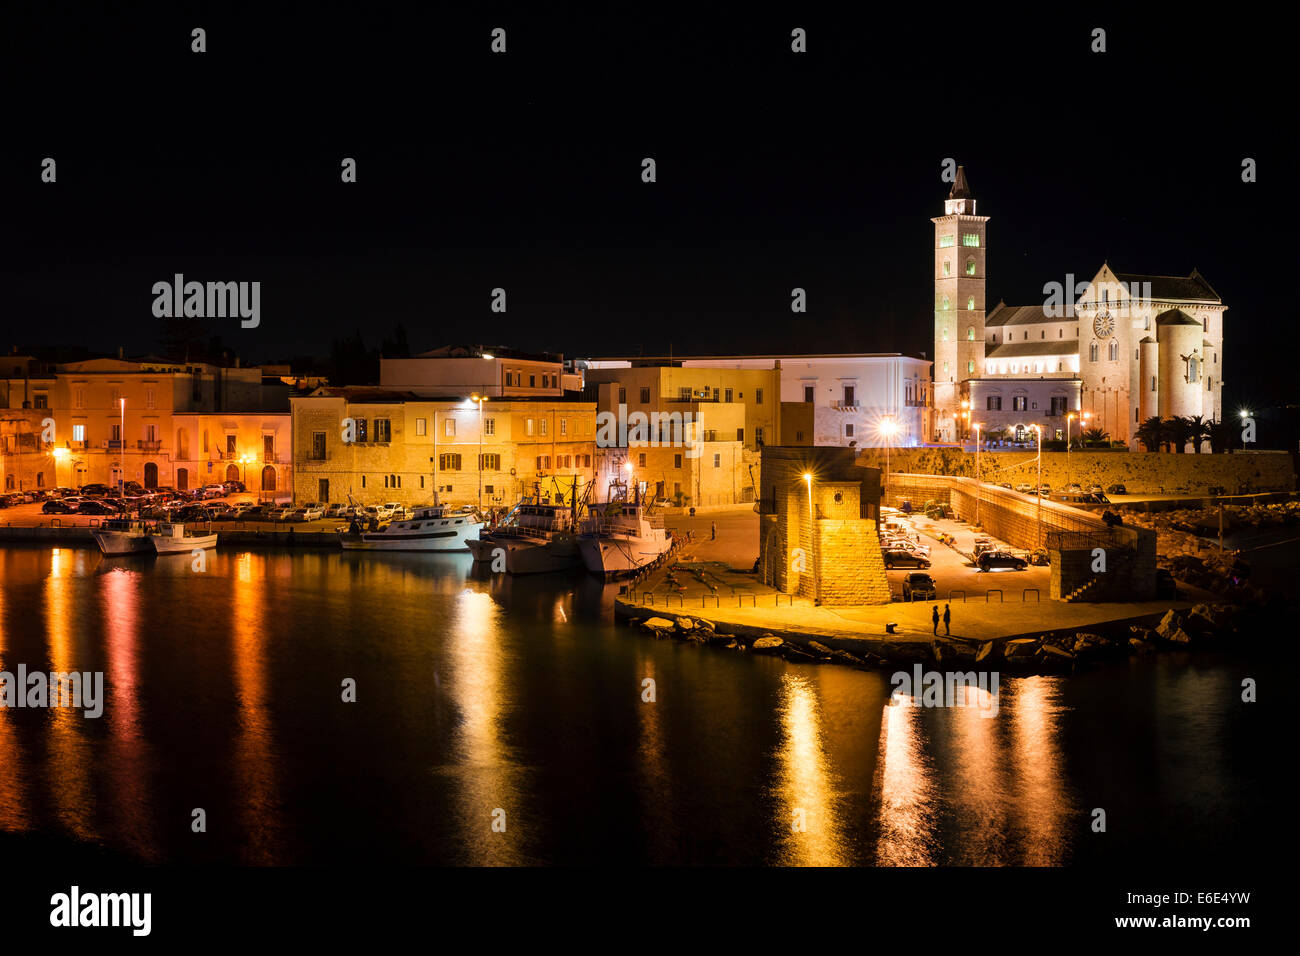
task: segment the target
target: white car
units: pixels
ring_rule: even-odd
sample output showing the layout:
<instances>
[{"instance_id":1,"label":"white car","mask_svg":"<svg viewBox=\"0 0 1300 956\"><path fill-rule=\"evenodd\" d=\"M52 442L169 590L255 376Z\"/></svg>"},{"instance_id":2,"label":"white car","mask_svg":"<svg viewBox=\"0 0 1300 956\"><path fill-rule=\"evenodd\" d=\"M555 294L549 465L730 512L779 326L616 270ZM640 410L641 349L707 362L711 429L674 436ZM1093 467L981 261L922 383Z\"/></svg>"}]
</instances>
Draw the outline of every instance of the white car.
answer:
<instances>
[{"instance_id":1,"label":"white car","mask_svg":"<svg viewBox=\"0 0 1300 956\"><path fill-rule=\"evenodd\" d=\"M288 506L276 506L267 511L266 516L269 520L278 521L286 520L287 516L294 510Z\"/></svg>"},{"instance_id":2,"label":"white car","mask_svg":"<svg viewBox=\"0 0 1300 956\"><path fill-rule=\"evenodd\" d=\"M348 512L349 508L346 504L337 502L329 504L325 509L323 517L331 519L342 519L348 516Z\"/></svg>"},{"instance_id":3,"label":"white car","mask_svg":"<svg viewBox=\"0 0 1300 956\"><path fill-rule=\"evenodd\" d=\"M286 520L303 522L308 521L317 520L323 517L324 509L319 503L309 502L292 511L286 518Z\"/></svg>"},{"instance_id":4,"label":"white car","mask_svg":"<svg viewBox=\"0 0 1300 956\"><path fill-rule=\"evenodd\" d=\"M929 546L920 544L904 539L895 539L888 544L890 550L903 550L924 556L928 558L931 554L931 549Z\"/></svg>"},{"instance_id":5,"label":"white car","mask_svg":"<svg viewBox=\"0 0 1300 956\"><path fill-rule=\"evenodd\" d=\"M1035 490L1033 486L1028 483L1022 483L1015 485L1015 491L1024 494L1032 494Z\"/></svg>"}]
</instances>

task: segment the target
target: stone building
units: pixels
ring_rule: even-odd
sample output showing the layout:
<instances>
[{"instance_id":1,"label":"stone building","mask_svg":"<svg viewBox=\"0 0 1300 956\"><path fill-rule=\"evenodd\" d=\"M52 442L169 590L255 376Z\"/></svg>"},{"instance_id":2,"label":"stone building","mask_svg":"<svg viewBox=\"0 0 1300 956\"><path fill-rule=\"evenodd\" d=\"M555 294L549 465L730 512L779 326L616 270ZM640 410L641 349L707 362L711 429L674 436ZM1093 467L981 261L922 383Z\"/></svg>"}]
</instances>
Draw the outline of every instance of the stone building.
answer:
<instances>
[{"instance_id":1,"label":"stone building","mask_svg":"<svg viewBox=\"0 0 1300 956\"><path fill-rule=\"evenodd\" d=\"M1033 426L1040 425L1045 439L1061 439L1087 415L1087 427L1098 427L1136 448L1136 428L1145 418L1199 415L1209 421L1222 418L1223 315L1226 309L1217 293L1195 269L1189 276L1165 276L1115 272L1107 262L1089 282L1074 283L1073 276L1063 276L1053 292L1045 285L1043 302L1023 307L1000 303L985 313L987 216L975 216L976 201L961 167L945 203L945 215L934 219L935 347L935 437L942 441L965 441L978 423L985 431L1004 429L1016 440L1033 440Z\"/></svg>"},{"instance_id":2,"label":"stone building","mask_svg":"<svg viewBox=\"0 0 1300 956\"><path fill-rule=\"evenodd\" d=\"M825 605L884 604L892 598L880 551L877 530L881 489L879 469L858 467L853 449L791 446L765 446L762 457L759 538L759 572L764 582L784 591L806 597Z\"/></svg>"},{"instance_id":3,"label":"stone building","mask_svg":"<svg viewBox=\"0 0 1300 956\"><path fill-rule=\"evenodd\" d=\"M321 388L311 394L292 398L294 501L423 504L437 499L451 505L509 506L535 491L556 500L595 482L599 499L612 477L596 457L595 403L552 397L492 398L481 405L460 397L428 398L380 387Z\"/></svg>"}]
</instances>

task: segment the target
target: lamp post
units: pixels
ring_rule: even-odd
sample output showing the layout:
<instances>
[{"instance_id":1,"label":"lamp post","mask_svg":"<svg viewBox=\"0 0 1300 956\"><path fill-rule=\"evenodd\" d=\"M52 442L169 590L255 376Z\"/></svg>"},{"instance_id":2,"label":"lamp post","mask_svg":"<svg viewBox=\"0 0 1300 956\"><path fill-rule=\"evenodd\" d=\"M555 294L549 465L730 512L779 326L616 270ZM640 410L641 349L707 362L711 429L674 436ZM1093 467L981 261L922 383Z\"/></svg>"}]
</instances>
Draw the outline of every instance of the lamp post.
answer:
<instances>
[{"instance_id":1,"label":"lamp post","mask_svg":"<svg viewBox=\"0 0 1300 956\"><path fill-rule=\"evenodd\" d=\"M627 473L627 480L629 491L632 490L634 479L634 467L633 463L629 457L624 463L624 467Z\"/></svg>"},{"instance_id":2,"label":"lamp post","mask_svg":"<svg viewBox=\"0 0 1300 956\"><path fill-rule=\"evenodd\" d=\"M125 455L126 446L125 431L125 397L119 398L120 406L119 457L120 461L119 474L119 498L124 497Z\"/></svg>"},{"instance_id":3,"label":"lamp post","mask_svg":"<svg viewBox=\"0 0 1300 956\"><path fill-rule=\"evenodd\" d=\"M1075 417L1074 412L1067 414L1067 426L1066 430L1067 436L1067 487L1072 478L1072 473L1070 465L1071 423Z\"/></svg>"},{"instance_id":4,"label":"lamp post","mask_svg":"<svg viewBox=\"0 0 1300 956\"><path fill-rule=\"evenodd\" d=\"M1240 412L1240 416L1243 422L1242 435L1242 450L1244 453L1245 447L1245 429L1244 424L1246 419L1250 417L1250 411L1246 409L1242 409Z\"/></svg>"},{"instance_id":5,"label":"lamp post","mask_svg":"<svg viewBox=\"0 0 1300 956\"><path fill-rule=\"evenodd\" d=\"M812 488L813 484L813 477L811 473L806 472L803 476L808 488L810 541L814 566L813 572L815 591L815 604L820 605L820 595L819 564L816 553L817 547Z\"/></svg>"},{"instance_id":6,"label":"lamp post","mask_svg":"<svg viewBox=\"0 0 1300 956\"><path fill-rule=\"evenodd\" d=\"M1032 426L1036 430L1037 443L1037 546L1042 547L1042 491L1041 468L1041 450L1042 426L1037 424Z\"/></svg>"},{"instance_id":7,"label":"lamp post","mask_svg":"<svg viewBox=\"0 0 1300 956\"><path fill-rule=\"evenodd\" d=\"M885 488L888 484L890 475L890 451L892 443L892 438L896 433L898 427L893 415L884 415L879 427L880 435L885 439L886 459ZM808 480L811 481L811 475L807 475Z\"/></svg>"},{"instance_id":8,"label":"lamp post","mask_svg":"<svg viewBox=\"0 0 1300 956\"><path fill-rule=\"evenodd\" d=\"M978 527L980 523L979 517L980 507L980 502L982 494L982 475L980 467L980 434L982 427L982 423L973 423L972 427L975 431L976 473L976 502L975 523Z\"/></svg>"},{"instance_id":9,"label":"lamp post","mask_svg":"<svg viewBox=\"0 0 1300 956\"><path fill-rule=\"evenodd\" d=\"M483 471L483 403L487 400L487 396L474 393L471 397L472 402L477 403L479 415L478 444L478 508L482 510Z\"/></svg>"}]
</instances>

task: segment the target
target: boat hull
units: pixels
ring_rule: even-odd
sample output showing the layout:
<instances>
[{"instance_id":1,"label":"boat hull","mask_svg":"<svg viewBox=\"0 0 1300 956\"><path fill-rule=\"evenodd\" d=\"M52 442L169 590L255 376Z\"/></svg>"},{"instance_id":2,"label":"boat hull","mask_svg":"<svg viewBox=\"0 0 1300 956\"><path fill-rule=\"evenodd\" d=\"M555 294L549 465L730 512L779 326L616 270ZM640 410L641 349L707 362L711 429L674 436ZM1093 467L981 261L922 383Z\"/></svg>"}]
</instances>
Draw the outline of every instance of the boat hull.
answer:
<instances>
[{"instance_id":1,"label":"boat hull","mask_svg":"<svg viewBox=\"0 0 1300 956\"><path fill-rule=\"evenodd\" d=\"M101 531L93 531L92 535L102 553L106 555L122 555L154 552L153 544L149 536L141 532Z\"/></svg>"},{"instance_id":2,"label":"boat hull","mask_svg":"<svg viewBox=\"0 0 1300 956\"><path fill-rule=\"evenodd\" d=\"M483 526L483 522L466 522L450 527L427 531L423 530L412 532L377 532L342 536L341 543L344 550L373 551L458 552L470 551L468 540L477 534Z\"/></svg>"},{"instance_id":3,"label":"boat hull","mask_svg":"<svg viewBox=\"0 0 1300 956\"><path fill-rule=\"evenodd\" d=\"M216 549L218 534L212 534L176 537L158 535L149 537L157 554L174 554L181 553L190 554L196 549Z\"/></svg>"},{"instance_id":4,"label":"boat hull","mask_svg":"<svg viewBox=\"0 0 1300 956\"><path fill-rule=\"evenodd\" d=\"M607 578L627 576L655 563L671 550L672 542L668 536L639 537L616 535L587 535L579 539L579 550L584 564L590 572L603 575Z\"/></svg>"},{"instance_id":5,"label":"boat hull","mask_svg":"<svg viewBox=\"0 0 1300 956\"><path fill-rule=\"evenodd\" d=\"M492 562L498 559L498 550L504 552L504 570L511 574L530 574L554 572L576 568L583 563L577 544L577 539L570 534L557 535L547 540L492 535L485 531L480 538L469 540L468 546L476 562Z\"/></svg>"}]
</instances>

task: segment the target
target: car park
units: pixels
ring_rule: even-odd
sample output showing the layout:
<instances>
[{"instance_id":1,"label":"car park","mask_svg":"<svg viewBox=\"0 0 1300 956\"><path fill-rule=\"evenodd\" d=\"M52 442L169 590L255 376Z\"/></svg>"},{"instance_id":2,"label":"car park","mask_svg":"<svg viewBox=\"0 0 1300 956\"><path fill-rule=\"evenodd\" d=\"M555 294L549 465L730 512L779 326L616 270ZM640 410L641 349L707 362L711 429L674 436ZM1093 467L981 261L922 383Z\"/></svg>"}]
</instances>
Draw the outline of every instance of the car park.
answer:
<instances>
[{"instance_id":1,"label":"car park","mask_svg":"<svg viewBox=\"0 0 1300 956\"><path fill-rule=\"evenodd\" d=\"M1125 485L1120 483L1116 483L1106 487L1105 492L1108 494L1112 494L1125 495L1127 492Z\"/></svg>"},{"instance_id":2,"label":"car park","mask_svg":"<svg viewBox=\"0 0 1300 956\"><path fill-rule=\"evenodd\" d=\"M999 570L1008 570L1023 571L1028 565L1027 561L1008 552L995 549L982 552L976 561L979 571L984 572Z\"/></svg>"},{"instance_id":3,"label":"car park","mask_svg":"<svg viewBox=\"0 0 1300 956\"><path fill-rule=\"evenodd\" d=\"M903 580L902 591L904 601L927 600L935 600L937 595L937 586L932 576L924 572L914 572L907 575Z\"/></svg>"},{"instance_id":4,"label":"car park","mask_svg":"<svg viewBox=\"0 0 1300 956\"><path fill-rule=\"evenodd\" d=\"M896 567L910 567L924 569L929 569L931 565L930 559L924 555L899 549L891 549L883 552L883 559L886 569L892 569Z\"/></svg>"}]
</instances>

